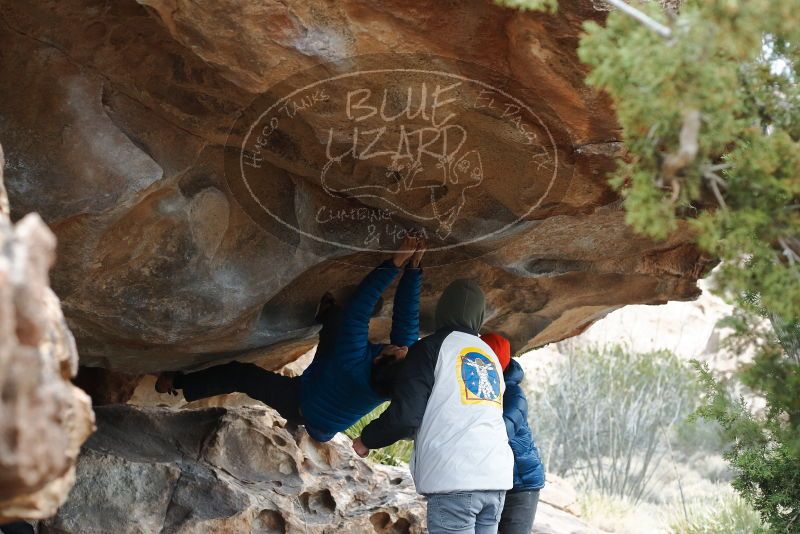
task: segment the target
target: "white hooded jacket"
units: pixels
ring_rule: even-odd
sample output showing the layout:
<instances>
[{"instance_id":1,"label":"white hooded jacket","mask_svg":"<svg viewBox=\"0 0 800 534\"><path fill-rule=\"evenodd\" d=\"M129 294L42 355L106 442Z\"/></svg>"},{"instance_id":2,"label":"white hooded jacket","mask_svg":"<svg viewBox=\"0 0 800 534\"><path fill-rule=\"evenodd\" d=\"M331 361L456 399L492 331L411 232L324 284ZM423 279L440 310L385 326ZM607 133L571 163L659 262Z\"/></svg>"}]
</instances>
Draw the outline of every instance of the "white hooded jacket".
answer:
<instances>
[{"instance_id":1,"label":"white hooded jacket","mask_svg":"<svg viewBox=\"0 0 800 534\"><path fill-rule=\"evenodd\" d=\"M422 494L429 494L479 490L507 490L513 487L513 454L509 445L504 421L502 416L504 383L501 366L495 353L479 337L466 333L454 331L443 340L436 365L434 386L428 401L422 423L416 436L411 468L417 491Z\"/></svg>"},{"instance_id":2,"label":"white hooded jacket","mask_svg":"<svg viewBox=\"0 0 800 534\"><path fill-rule=\"evenodd\" d=\"M445 289L436 308L437 332L413 344L395 380L391 404L383 414L364 429L361 439L368 448L384 447L402 438L414 438L415 444L411 467L418 492L428 494L480 490L508 490L513 486L513 454L509 445L503 415L503 394L505 385L499 360L492 350L476 335L482 325L484 313L484 296L477 284L468 280L457 280Z\"/></svg>"}]
</instances>

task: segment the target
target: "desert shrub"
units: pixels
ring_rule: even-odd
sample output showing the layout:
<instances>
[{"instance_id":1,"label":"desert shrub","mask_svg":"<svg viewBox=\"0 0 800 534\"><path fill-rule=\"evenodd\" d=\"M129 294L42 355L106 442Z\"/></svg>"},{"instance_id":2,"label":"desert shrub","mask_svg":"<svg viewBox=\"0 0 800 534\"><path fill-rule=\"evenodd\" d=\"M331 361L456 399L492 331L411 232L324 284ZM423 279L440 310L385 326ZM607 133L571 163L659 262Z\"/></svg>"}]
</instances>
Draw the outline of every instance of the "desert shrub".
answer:
<instances>
[{"instance_id":1,"label":"desert shrub","mask_svg":"<svg viewBox=\"0 0 800 534\"><path fill-rule=\"evenodd\" d=\"M720 423L728 446L722 456L730 463L734 474L732 485L761 515L762 519L776 532L800 532L800 408L800 401L797 394L800 381L800 363L797 358L787 355L779 342L761 344L754 363L738 374L744 383L765 396L768 405L762 413L754 413L744 400L733 395L731 385L714 378L707 366L695 363L705 387L704 403L698 410L697 415ZM761 340L769 337L762 334Z\"/></svg>"},{"instance_id":2,"label":"desert shrub","mask_svg":"<svg viewBox=\"0 0 800 534\"><path fill-rule=\"evenodd\" d=\"M714 482L730 482L733 472L730 466L724 459L722 454L726 447L723 437L723 430L718 422L694 417L690 417L685 420L677 422L670 436L670 442L673 452L673 460L690 468L705 479Z\"/></svg>"},{"instance_id":3,"label":"desert shrub","mask_svg":"<svg viewBox=\"0 0 800 534\"><path fill-rule=\"evenodd\" d=\"M699 455L720 453L724 447L723 439L721 434L722 430L719 424L715 421L694 418L680 421L675 425L671 438L672 447L681 459L687 459Z\"/></svg>"},{"instance_id":4,"label":"desert shrub","mask_svg":"<svg viewBox=\"0 0 800 534\"><path fill-rule=\"evenodd\" d=\"M666 442L672 426L685 418L694 409L699 391L688 366L668 351L633 353L619 346L602 348L586 348L570 351L563 361L556 364L545 381L534 388L531 415L547 470L577 478L584 487L610 495L625 496L635 503L646 494L656 468L668 450Z\"/></svg>"},{"instance_id":5,"label":"desert shrub","mask_svg":"<svg viewBox=\"0 0 800 534\"><path fill-rule=\"evenodd\" d=\"M766 531L757 512L742 498L734 494L729 494L710 501L691 505L685 509L673 511L673 517L669 522L668 533L673 534L754 534Z\"/></svg>"},{"instance_id":6,"label":"desert shrub","mask_svg":"<svg viewBox=\"0 0 800 534\"><path fill-rule=\"evenodd\" d=\"M370 451L369 459L378 463L395 466L409 462L413 449L413 442L406 440L401 440L394 444L384 448ZM387 408L389 403L384 403L365 416L345 432L347 436L354 439L360 435L364 427L383 413Z\"/></svg>"}]
</instances>

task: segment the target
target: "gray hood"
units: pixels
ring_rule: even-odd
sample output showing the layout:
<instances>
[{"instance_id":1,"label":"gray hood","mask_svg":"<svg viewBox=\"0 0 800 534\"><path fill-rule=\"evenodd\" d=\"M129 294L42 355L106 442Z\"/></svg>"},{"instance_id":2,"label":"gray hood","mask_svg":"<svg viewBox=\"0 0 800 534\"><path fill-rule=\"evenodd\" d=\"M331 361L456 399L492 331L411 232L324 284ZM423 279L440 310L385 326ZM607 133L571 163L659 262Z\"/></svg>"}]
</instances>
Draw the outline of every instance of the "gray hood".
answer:
<instances>
[{"instance_id":1,"label":"gray hood","mask_svg":"<svg viewBox=\"0 0 800 534\"><path fill-rule=\"evenodd\" d=\"M436 329L447 329L465 331L477 334L480 330L484 320L485 306L485 297L479 285L474 280L460 279L452 282L443 292L437 304L435 315Z\"/></svg>"}]
</instances>

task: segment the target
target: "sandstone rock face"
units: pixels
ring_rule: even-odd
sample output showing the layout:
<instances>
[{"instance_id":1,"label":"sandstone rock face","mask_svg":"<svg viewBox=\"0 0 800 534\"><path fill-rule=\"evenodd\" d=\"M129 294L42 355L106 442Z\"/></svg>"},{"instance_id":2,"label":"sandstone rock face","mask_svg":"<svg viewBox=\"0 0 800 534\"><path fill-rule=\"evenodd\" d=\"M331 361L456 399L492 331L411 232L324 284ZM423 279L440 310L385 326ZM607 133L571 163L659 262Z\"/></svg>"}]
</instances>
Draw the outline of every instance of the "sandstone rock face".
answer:
<instances>
[{"instance_id":1,"label":"sandstone rock face","mask_svg":"<svg viewBox=\"0 0 800 534\"><path fill-rule=\"evenodd\" d=\"M347 439L340 436L325 446L312 441L302 430L288 430L274 411L261 407L217 408L175 411L162 408L136 408L129 406L97 407L98 431L87 441L78 464L78 480L69 499L56 516L40 525L40 532L85 534L246 532L261 533L422 533L424 506L414 490L407 469L392 468L363 461L354 455Z\"/></svg>"},{"instance_id":2,"label":"sandstone rock face","mask_svg":"<svg viewBox=\"0 0 800 534\"><path fill-rule=\"evenodd\" d=\"M48 285L48 272L54 260L55 238L36 213L28 215L13 226L8 217L8 203L2 181L3 155L0 149L0 523L18 519L36 519L50 516L66 498L75 478L75 464L79 449L93 429L93 415L88 396L69 382L78 369L78 357L74 340L65 322L58 299Z\"/></svg>"},{"instance_id":3,"label":"sandstone rock face","mask_svg":"<svg viewBox=\"0 0 800 534\"><path fill-rule=\"evenodd\" d=\"M121 0L0 0L0 139L7 151L6 184L15 218L37 210L58 236L59 255L52 279L79 347L82 364L133 374L170 369L187 369L235 358L257 360L276 368L308 351L315 339L313 312L318 299L331 286L355 283L393 247L397 228L422 227L438 250L429 253L423 296L423 326L428 329L437 294L453 277L474 277L488 295L487 327L510 336L514 350L524 350L574 335L610 311L628 304L692 299L707 262L690 244L685 227L660 244L636 236L626 227L618 199L603 180L619 147L619 134L608 99L583 85L584 70L575 53L582 22L605 17L589 0L562 1L557 15L524 13L473 0L453 5L435 0L346 1ZM450 131L425 113L407 121L420 138L412 144L390 119L385 142L416 153L415 161L343 153L353 137L355 119L344 112L369 108L344 106L346 91L389 89L385 114L365 118L363 131L382 132L375 120L401 107L407 86L419 104L425 79L398 76L402 72L439 71L427 84L429 105L436 87L444 87L440 72L467 80L454 91L462 105ZM241 119L259 120L258 106L314 79L349 75L363 66L391 68L385 78L362 85L332 84L296 100L277 130L251 153L241 151L253 137ZM470 152L438 152L421 139L427 131L443 142L444 133L469 134ZM233 175L245 154L258 169L256 187ZM493 107L482 91L481 82L498 96L504 87L518 104ZM373 331L376 339L384 337L392 306L386 306ZM324 160L326 144L343 157ZM382 233L370 242L370 223Z\"/></svg>"}]
</instances>

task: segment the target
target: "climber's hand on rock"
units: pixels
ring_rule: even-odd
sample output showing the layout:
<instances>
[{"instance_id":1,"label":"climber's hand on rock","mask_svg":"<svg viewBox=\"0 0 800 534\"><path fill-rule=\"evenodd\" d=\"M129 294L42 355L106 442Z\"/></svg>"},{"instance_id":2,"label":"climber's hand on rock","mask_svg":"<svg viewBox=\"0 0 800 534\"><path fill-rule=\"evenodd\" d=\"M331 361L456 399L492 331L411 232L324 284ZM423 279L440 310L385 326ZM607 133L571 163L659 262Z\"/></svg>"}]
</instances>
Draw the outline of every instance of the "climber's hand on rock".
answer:
<instances>
[{"instance_id":1,"label":"climber's hand on rock","mask_svg":"<svg viewBox=\"0 0 800 534\"><path fill-rule=\"evenodd\" d=\"M155 385L155 391L161 394L167 393L174 396L178 394L174 387L174 379L177 373L173 372L163 372L157 375L157 379Z\"/></svg>"},{"instance_id":2,"label":"climber's hand on rock","mask_svg":"<svg viewBox=\"0 0 800 534\"><path fill-rule=\"evenodd\" d=\"M410 235L407 235L393 255L392 259L395 266L399 268L414 254L417 248L417 238Z\"/></svg>"},{"instance_id":3,"label":"climber's hand on rock","mask_svg":"<svg viewBox=\"0 0 800 534\"><path fill-rule=\"evenodd\" d=\"M420 265L425 252L426 252L427 245L424 239L418 237L417 242L417 246L415 251L410 260L411 267L415 268L419 268Z\"/></svg>"},{"instance_id":4,"label":"climber's hand on rock","mask_svg":"<svg viewBox=\"0 0 800 534\"><path fill-rule=\"evenodd\" d=\"M362 441L360 436L353 441L353 448L357 455L362 458L366 458L371 450L365 446Z\"/></svg>"}]
</instances>

